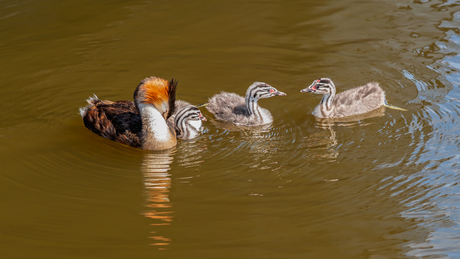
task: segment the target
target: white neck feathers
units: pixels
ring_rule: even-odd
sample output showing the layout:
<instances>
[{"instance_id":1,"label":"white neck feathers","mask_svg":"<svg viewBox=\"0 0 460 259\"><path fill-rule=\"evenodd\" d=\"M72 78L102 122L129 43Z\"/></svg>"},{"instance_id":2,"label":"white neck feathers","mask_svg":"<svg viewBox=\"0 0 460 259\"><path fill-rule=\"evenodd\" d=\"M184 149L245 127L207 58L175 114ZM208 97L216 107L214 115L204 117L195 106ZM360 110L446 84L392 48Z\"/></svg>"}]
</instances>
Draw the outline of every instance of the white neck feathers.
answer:
<instances>
[{"instance_id":1,"label":"white neck feathers","mask_svg":"<svg viewBox=\"0 0 460 259\"><path fill-rule=\"evenodd\" d=\"M143 133L142 142L142 148L148 150L156 150L165 149L173 147L176 143L176 138L171 132L165 120L162 115L153 105L149 104L139 104L139 110L142 120L142 135Z\"/></svg>"}]
</instances>

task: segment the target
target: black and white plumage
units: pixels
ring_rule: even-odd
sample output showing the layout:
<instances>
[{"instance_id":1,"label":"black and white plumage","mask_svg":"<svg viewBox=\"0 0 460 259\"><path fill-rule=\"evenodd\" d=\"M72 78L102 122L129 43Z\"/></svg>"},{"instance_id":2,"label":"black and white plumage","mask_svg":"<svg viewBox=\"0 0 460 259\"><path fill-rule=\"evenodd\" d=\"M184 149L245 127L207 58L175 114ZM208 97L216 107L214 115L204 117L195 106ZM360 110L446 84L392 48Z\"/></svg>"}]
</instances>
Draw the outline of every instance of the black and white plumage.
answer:
<instances>
[{"instance_id":1,"label":"black and white plumage","mask_svg":"<svg viewBox=\"0 0 460 259\"><path fill-rule=\"evenodd\" d=\"M267 109L261 108L258 104L258 100L262 98L269 98L275 96L285 96L286 94L267 84L262 82L255 82L250 86L246 92L245 98L234 93L221 92L220 94L217 94L210 98L206 107L212 113L213 113L217 120L232 123L238 126L255 126L267 124L273 122L273 118L271 114Z\"/></svg>"},{"instance_id":2,"label":"black and white plumage","mask_svg":"<svg viewBox=\"0 0 460 259\"><path fill-rule=\"evenodd\" d=\"M168 119L168 123L174 122L173 128L174 127L176 131L176 137L179 139L187 140L195 138L200 134L202 126L202 121L206 121L206 119L201 113L199 109L195 106L189 103L184 101L179 100L175 102L176 112Z\"/></svg>"},{"instance_id":3,"label":"black and white plumage","mask_svg":"<svg viewBox=\"0 0 460 259\"><path fill-rule=\"evenodd\" d=\"M316 80L308 87L300 91L304 93L309 92L323 95L321 102L313 111L313 115L320 118L339 118L361 114L369 112L379 108L383 106L395 109L404 110L387 104L385 97L385 92L380 87L378 83L374 82L367 83L366 85L358 87L336 94L336 89L334 84L330 78L321 78Z\"/></svg>"}]
</instances>

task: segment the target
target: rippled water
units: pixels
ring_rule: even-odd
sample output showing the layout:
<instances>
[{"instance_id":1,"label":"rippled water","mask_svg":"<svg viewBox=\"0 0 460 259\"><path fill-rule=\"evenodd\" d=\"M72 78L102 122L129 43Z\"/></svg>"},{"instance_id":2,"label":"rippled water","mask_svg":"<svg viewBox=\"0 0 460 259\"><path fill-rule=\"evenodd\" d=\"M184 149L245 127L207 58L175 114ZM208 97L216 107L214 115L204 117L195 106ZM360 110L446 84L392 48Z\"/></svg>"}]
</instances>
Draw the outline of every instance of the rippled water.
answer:
<instances>
[{"instance_id":1,"label":"rippled water","mask_svg":"<svg viewBox=\"0 0 460 259\"><path fill-rule=\"evenodd\" d=\"M229 1L216 3L209 1L139 1L130 3L107 1L5 1L0 6L1 89L0 130L0 188L2 211L0 215L0 253L3 258L380 258L460 258L459 124L460 120L460 1L388 1ZM93 93L104 99L117 100L130 99L139 81L151 75L179 80L178 98L200 105L220 90L243 94L253 81L264 81L288 95L261 100L260 105L271 111L275 121L269 128L239 129L213 120L210 113L202 109L207 119L202 136L192 141L181 141L172 151L146 152L103 139L84 128L77 111ZM344 121L316 120L311 114L321 97L298 92L320 76L333 79L339 92L373 81L380 82L390 103L409 111L380 110L368 117Z\"/></svg>"}]
</instances>

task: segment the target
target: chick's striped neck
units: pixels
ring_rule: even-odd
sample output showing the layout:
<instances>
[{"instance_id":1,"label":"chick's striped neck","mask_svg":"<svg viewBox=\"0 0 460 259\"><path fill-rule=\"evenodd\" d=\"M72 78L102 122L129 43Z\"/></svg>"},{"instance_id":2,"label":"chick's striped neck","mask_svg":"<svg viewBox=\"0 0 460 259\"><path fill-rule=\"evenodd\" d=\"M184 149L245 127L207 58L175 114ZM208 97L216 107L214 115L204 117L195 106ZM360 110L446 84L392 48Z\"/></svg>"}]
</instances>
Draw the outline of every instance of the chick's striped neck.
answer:
<instances>
[{"instance_id":1,"label":"chick's striped neck","mask_svg":"<svg viewBox=\"0 0 460 259\"><path fill-rule=\"evenodd\" d=\"M248 89L245 100L248 111L248 116L254 116L254 118L258 121L262 121L263 119L261 112L259 108L258 101L261 97L261 96L267 92L264 88L266 88L260 85L255 86L257 87L253 87L249 89Z\"/></svg>"},{"instance_id":2,"label":"chick's striped neck","mask_svg":"<svg viewBox=\"0 0 460 259\"><path fill-rule=\"evenodd\" d=\"M328 92L324 94L323 95L323 96L320 103L321 110L325 112L332 110L332 102L334 98L336 93L335 86L331 84L326 84L326 85L317 88L326 88L327 86Z\"/></svg>"}]
</instances>

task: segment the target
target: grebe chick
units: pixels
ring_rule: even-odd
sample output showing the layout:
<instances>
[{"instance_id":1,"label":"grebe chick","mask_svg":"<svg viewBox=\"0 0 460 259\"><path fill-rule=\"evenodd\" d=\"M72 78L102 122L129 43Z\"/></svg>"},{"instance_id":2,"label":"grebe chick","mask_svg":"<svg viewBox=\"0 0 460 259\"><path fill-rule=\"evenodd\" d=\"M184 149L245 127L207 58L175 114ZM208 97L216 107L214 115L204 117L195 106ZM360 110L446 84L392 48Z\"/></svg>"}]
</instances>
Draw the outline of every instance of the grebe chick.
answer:
<instances>
[{"instance_id":1,"label":"grebe chick","mask_svg":"<svg viewBox=\"0 0 460 259\"><path fill-rule=\"evenodd\" d=\"M386 102L385 93L380 87L378 83L374 82L367 83L366 85L354 88L338 94L336 94L336 89L334 84L330 78L321 78L316 80L308 87L300 91L304 93L309 92L323 95L319 105L314 108L313 115L320 118L339 118L366 113L384 106L392 109L405 110L401 108L390 105Z\"/></svg>"},{"instance_id":2,"label":"grebe chick","mask_svg":"<svg viewBox=\"0 0 460 259\"><path fill-rule=\"evenodd\" d=\"M114 102L105 100L98 99L97 96L91 97L87 100L89 104L85 107L80 109L80 113L87 128L101 136L130 146L147 150L163 150L168 149L176 145L176 126L177 124L165 121L175 113L175 97L177 82L173 80L169 81L159 78L151 77L145 79L139 84L134 93L134 102L130 101L118 101ZM177 120L184 118L176 116ZM187 112L186 116L192 116Z\"/></svg>"},{"instance_id":3,"label":"grebe chick","mask_svg":"<svg viewBox=\"0 0 460 259\"><path fill-rule=\"evenodd\" d=\"M202 126L202 121L206 121L206 119L201 113L199 109L195 106L185 101L177 100L175 106L176 112L168 119L168 123L172 123L176 131L176 137L179 139L187 140L196 138L200 134Z\"/></svg>"},{"instance_id":4,"label":"grebe chick","mask_svg":"<svg viewBox=\"0 0 460 259\"><path fill-rule=\"evenodd\" d=\"M273 122L273 118L271 114L267 109L261 108L258 104L258 100L262 98L269 98L275 96L285 96L286 94L267 84L262 82L255 82L247 89L245 98L234 93L221 92L220 94L217 94L210 98L206 107L216 118L218 120L232 123L239 126L255 126L267 124Z\"/></svg>"}]
</instances>

